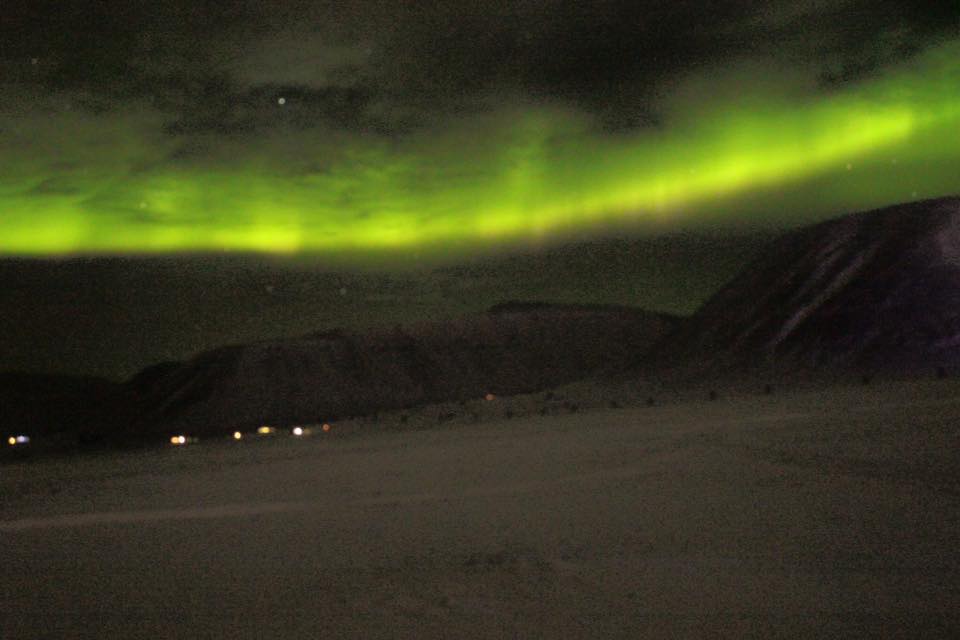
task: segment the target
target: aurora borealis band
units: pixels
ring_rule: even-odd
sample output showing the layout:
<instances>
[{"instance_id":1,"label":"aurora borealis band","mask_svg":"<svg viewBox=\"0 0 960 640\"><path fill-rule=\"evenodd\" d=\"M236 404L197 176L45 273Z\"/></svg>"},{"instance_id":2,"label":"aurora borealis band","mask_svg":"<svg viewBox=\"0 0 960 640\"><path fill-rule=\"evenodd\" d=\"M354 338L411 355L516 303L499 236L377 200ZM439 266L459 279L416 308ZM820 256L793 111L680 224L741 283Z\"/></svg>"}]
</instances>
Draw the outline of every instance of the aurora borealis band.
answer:
<instances>
[{"instance_id":1,"label":"aurora borealis band","mask_svg":"<svg viewBox=\"0 0 960 640\"><path fill-rule=\"evenodd\" d=\"M548 241L553 236L612 225L687 222L734 212L741 217L783 216L787 221L960 191L960 40L942 42L867 77L827 89L815 89L781 76L769 65L728 65L682 76L659 97L660 122L618 131L605 130L588 110L556 100L511 96L482 109L440 114L432 124L389 135L328 125L281 126L300 107L298 94L263 94L263 107L273 111L281 125L238 136L195 133L185 136L162 131L163 115L146 100L129 100L103 114L72 106L69 92L31 93L31 87L11 84L4 89L0 155L0 255L38 255L204 251L311 252L371 252ZM789 188L792 198L770 211L771 198L752 205L752 196Z\"/></svg>"},{"instance_id":2,"label":"aurora borealis band","mask_svg":"<svg viewBox=\"0 0 960 640\"><path fill-rule=\"evenodd\" d=\"M935 0L459 0L393 3L369 0L6 0L0 13L0 305L0 368L126 378L151 363L184 359L206 349L334 328L419 322L481 311L508 299L625 305L687 316L785 230L858 210L960 193L960 4Z\"/></svg>"}]
</instances>

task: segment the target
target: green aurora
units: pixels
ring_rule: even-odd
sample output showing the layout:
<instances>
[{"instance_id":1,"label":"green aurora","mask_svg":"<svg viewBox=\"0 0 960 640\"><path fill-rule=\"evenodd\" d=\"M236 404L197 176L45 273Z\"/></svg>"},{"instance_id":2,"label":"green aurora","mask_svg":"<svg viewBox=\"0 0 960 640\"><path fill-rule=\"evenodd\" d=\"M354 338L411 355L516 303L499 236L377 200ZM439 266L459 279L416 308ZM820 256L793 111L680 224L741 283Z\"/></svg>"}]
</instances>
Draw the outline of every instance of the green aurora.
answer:
<instances>
[{"instance_id":1,"label":"green aurora","mask_svg":"<svg viewBox=\"0 0 960 640\"><path fill-rule=\"evenodd\" d=\"M193 136L193 153L177 153L185 141L162 131L162 115L148 107L125 106L105 115L79 109L68 111L48 97L31 100L7 86L0 152L0 255L43 255L233 251L364 254L494 246L505 242L542 243L575 231L601 231L628 225L672 225L729 219L795 225L826 215L960 191L960 41L939 46L856 85L846 85L829 92L797 89L786 82L719 75L717 82L736 82L734 89L713 98L706 88L670 102L661 126L616 133L602 130L588 115L568 107L520 102L481 114L451 118L402 136L281 127L249 137Z\"/></svg>"}]
</instances>

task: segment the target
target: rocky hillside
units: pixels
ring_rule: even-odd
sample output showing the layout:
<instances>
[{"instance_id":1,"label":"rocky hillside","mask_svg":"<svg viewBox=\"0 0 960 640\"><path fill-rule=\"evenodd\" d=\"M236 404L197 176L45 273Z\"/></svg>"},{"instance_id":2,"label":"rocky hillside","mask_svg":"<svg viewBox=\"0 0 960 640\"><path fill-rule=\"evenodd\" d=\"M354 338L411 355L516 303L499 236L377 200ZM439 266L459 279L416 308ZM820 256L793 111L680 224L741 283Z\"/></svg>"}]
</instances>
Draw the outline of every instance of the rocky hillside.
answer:
<instances>
[{"instance_id":1,"label":"rocky hillside","mask_svg":"<svg viewBox=\"0 0 960 640\"><path fill-rule=\"evenodd\" d=\"M960 198L947 198L901 205L842 217L786 234L710 299L694 316L654 348L645 361L649 366L701 373L726 369L776 369L796 371L881 370L898 375L926 370L960 368Z\"/></svg>"},{"instance_id":2,"label":"rocky hillside","mask_svg":"<svg viewBox=\"0 0 960 640\"><path fill-rule=\"evenodd\" d=\"M506 303L492 308L489 312L454 320L362 332L326 331L297 338L226 347L201 354L186 363L164 363L143 371L124 386L116 427L143 433L183 429L200 435L269 423L278 425L326 420L442 401L481 397L487 393L508 395L538 390L584 378L605 369L622 367L630 358L643 351L675 326L675 317L619 307Z\"/></svg>"}]
</instances>

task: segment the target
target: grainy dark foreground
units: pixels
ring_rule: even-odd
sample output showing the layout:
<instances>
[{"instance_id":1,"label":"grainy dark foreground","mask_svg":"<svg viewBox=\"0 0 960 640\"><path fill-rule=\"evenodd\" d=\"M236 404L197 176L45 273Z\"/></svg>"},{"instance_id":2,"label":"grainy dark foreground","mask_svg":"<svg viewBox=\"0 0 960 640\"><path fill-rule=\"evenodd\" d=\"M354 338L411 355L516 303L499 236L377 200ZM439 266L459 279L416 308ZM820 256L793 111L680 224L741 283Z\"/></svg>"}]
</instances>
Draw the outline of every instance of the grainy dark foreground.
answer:
<instances>
[{"instance_id":1,"label":"grainy dark foreground","mask_svg":"<svg viewBox=\"0 0 960 640\"><path fill-rule=\"evenodd\" d=\"M960 458L960 387L950 380L738 397L721 392L719 401L603 410L342 438L282 439L242 447L222 443L5 465L0 472L3 610L0 633L3 638L345 637L744 638L947 638L960 632Z\"/></svg>"}]
</instances>

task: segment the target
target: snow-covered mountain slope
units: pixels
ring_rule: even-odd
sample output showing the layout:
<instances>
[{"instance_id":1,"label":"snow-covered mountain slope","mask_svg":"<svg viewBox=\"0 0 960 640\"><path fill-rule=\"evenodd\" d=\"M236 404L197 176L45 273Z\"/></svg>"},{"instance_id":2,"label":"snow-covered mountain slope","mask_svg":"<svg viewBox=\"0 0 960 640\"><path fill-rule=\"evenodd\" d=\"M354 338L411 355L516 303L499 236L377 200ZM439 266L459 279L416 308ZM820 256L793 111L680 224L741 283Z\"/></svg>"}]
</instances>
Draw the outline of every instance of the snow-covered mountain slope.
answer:
<instances>
[{"instance_id":1,"label":"snow-covered mountain slope","mask_svg":"<svg viewBox=\"0 0 960 640\"><path fill-rule=\"evenodd\" d=\"M496 306L488 312L455 320L361 332L327 331L298 338L227 347L204 353L184 363L167 363L149 368L128 382L118 427L143 432L186 428L193 433L216 432L255 425L312 422L443 401L482 397L487 393L508 395L539 390L584 378L605 369L621 367L630 357L646 349L675 326L675 317L630 308L512 303Z\"/></svg>"},{"instance_id":2,"label":"snow-covered mountain slope","mask_svg":"<svg viewBox=\"0 0 960 640\"><path fill-rule=\"evenodd\" d=\"M733 368L741 369L774 368L786 370L866 369L902 373L960 366L960 198L955 197L905 204L846 216L786 234L703 305L697 313L655 347L645 360L651 366L703 372Z\"/></svg>"}]
</instances>

